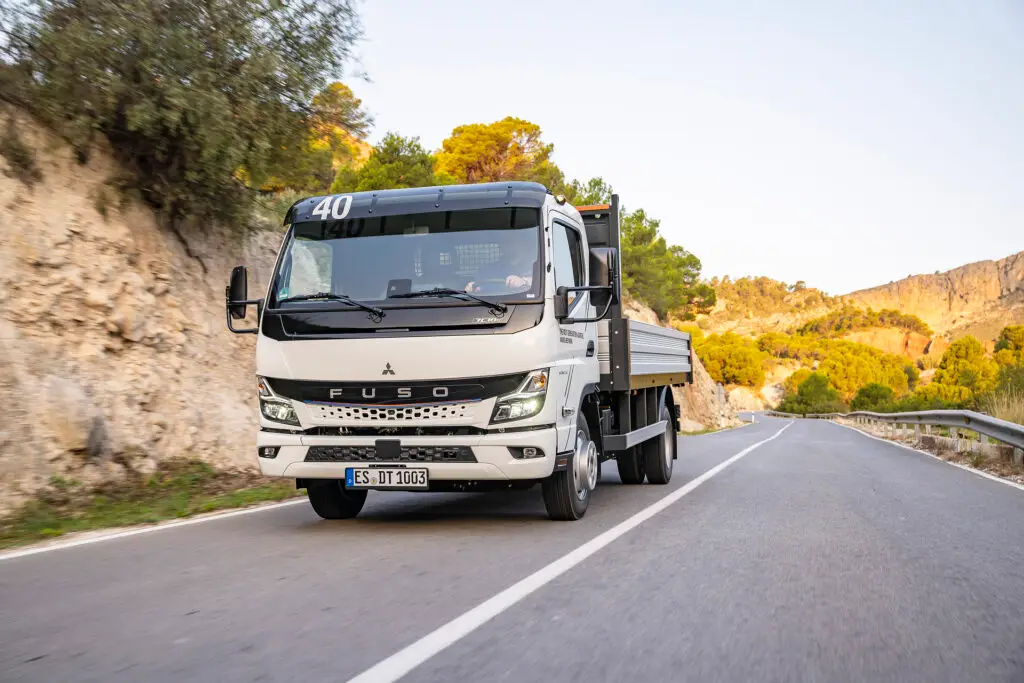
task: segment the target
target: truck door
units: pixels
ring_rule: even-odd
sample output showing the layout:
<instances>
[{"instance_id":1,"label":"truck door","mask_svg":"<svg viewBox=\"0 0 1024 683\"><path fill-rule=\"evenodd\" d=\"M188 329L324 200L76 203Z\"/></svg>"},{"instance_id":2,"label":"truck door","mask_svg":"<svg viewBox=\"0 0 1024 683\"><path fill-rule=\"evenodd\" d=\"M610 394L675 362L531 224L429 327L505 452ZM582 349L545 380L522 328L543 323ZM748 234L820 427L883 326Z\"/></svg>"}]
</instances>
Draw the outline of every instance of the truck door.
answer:
<instances>
[{"instance_id":1,"label":"truck door","mask_svg":"<svg viewBox=\"0 0 1024 683\"><path fill-rule=\"evenodd\" d=\"M598 372L596 358L592 358L596 350L596 328L594 324L559 322L558 358L560 363L555 371L561 381L554 385L563 387L559 400L559 410L557 415L558 441L558 451L570 450L575 436L576 415L584 388L587 384L597 382ZM552 250L555 287L584 286L587 282L586 245L583 231L572 223L555 218L552 222ZM569 316L579 318L588 318L594 316L587 292L570 293L569 306Z\"/></svg>"}]
</instances>

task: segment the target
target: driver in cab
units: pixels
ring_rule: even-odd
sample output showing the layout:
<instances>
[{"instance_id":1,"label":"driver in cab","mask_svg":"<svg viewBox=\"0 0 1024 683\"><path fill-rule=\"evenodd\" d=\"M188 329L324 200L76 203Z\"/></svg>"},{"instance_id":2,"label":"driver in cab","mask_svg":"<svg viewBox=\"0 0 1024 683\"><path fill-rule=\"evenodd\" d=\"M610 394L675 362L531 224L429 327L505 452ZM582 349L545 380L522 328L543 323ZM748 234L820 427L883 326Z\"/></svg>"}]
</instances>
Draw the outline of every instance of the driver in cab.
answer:
<instances>
[{"instance_id":1,"label":"driver in cab","mask_svg":"<svg viewBox=\"0 0 1024 683\"><path fill-rule=\"evenodd\" d=\"M536 248L531 249L528 245L516 244L510 240L501 245L500 258L489 263L482 264L474 281L469 282L465 288L466 293L487 293L486 283L490 283L492 287L500 287L499 283L503 281L506 292L500 293L513 293L526 290L532 287Z\"/></svg>"}]
</instances>

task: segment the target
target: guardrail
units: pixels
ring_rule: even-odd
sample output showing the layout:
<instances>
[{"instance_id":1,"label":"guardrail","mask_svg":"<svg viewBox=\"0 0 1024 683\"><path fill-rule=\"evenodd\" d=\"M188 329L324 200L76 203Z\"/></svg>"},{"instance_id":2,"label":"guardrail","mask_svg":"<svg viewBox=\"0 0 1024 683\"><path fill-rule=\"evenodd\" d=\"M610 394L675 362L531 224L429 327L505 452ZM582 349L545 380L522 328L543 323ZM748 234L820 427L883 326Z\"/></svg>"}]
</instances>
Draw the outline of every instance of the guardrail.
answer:
<instances>
[{"instance_id":1,"label":"guardrail","mask_svg":"<svg viewBox=\"0 0 1024 683\"><path fill-rule=\"evenodd\" d=\"M954 429L954 439L956 430L962 428L978 433L994 440L1015 447L1014 461L1020 464L1024 456L1024 426L972 411L956 410L934 410L926 411L891 413L879 413L867 411L858 411L847 413L832 413L799 415L767 410L766 415L782 417L820 419L831 419L839 417L874 422L882 422L897 425L938 426Z\"/></svg>"}]
</instances>

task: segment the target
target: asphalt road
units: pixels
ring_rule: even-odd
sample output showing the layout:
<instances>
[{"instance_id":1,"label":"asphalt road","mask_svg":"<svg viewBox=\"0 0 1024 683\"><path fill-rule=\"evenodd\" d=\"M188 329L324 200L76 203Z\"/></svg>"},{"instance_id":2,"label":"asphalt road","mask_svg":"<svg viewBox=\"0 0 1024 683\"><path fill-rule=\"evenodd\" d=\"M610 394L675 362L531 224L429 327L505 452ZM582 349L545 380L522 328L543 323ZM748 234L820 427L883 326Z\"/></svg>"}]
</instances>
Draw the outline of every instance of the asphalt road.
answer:
<instances>
[{"instance_id":1,"label":"asphalt road","mask_svg":"<svg viewBox=\"0 0 1024 683\"><path fill-rule=\"evenodd\" d=\"M0 561L0 681L62 681L345 681L367 671L362 680L395 680L386 672L408 670L408 682L489 681L929 681L1024 681L1024 492L829 423L802 420L751 451L746 449L774 435L789 422L759 417L759 422L736 430L681 440L682 453L671 485L630 487L618 484L612 463L585 519L572 524L547 521L539 491L481 495L372 494L360 520L323 522L304 503Z\"/></svg>"}]
</instances>

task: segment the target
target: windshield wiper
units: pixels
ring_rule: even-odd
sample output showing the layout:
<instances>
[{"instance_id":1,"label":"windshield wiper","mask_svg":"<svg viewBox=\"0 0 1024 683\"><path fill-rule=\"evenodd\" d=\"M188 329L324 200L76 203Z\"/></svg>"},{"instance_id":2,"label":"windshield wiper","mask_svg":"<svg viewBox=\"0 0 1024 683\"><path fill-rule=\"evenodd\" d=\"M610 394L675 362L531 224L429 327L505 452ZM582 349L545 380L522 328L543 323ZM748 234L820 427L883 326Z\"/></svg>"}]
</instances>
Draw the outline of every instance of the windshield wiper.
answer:
<instances>
[{"instance_id":1,"label":"windshield wiper","mask_svg":"<svg viewBox=\"0 0 1024 683\"><path fill-rule=\"evenodd\" d=\"M471 301L488 306L492 313L496 313L504 314L509 309L506 305L499 302L492 301L463 291L449 288L434 288L425 290L391 295L389 298L410 298L433 297L447 297L460 298L466 301Z\"/></svg>"},{"instance_id":2,"label":"windshield wiper","mask_svg":"<svg viewBox=\"0 0 1024 683\"><path fill-rule=\"evenodd\" d=\"M378 321L386 315L383 309L362 303L346 295L342 295L326 292L313 293L315 294L299 295L293 296L278 300L279 305L284 303L321 300L339 301L368 312Z\"/></svg>"}]
</instances>

